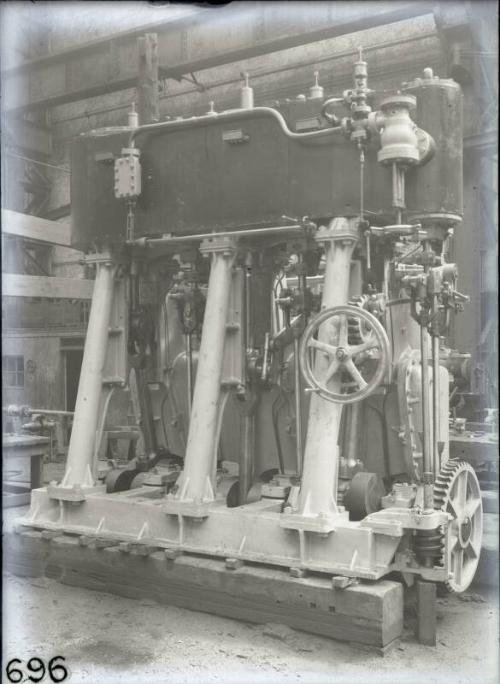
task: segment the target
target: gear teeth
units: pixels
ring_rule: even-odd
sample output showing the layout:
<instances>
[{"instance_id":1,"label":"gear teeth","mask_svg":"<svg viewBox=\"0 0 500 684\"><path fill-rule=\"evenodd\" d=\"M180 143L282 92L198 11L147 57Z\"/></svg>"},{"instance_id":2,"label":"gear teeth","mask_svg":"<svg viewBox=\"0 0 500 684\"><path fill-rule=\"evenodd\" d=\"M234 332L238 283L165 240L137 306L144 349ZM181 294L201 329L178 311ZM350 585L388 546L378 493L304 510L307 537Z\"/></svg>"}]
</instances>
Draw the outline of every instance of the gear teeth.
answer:
<instances>
[{"instance_id":1,"label":"gear teeth","mask_svg":"<svg viewBox=\"0 0 500 684\"><path fill-rule=\"evenodd\" d=\"M451 486L456 474L464 468L470 470L474 473L474 471L468 463L462 460L454 459L449 459L442 467L434 486L434 509L446 511ZM444 566L445 532L444 526L440 526L440 530L442 542L442 552L437 564ZM446 580L442 585L451 593L455 593L460 590L449 580Z\"/></svg>"},{"instance_id":2,"label":"gear teeth","mask_svg":"<svg viewBox=\"0 0 500 684\"><path fill-rule=\"evenodd\" d=\"M359 319L353 318L348 318L348 341L350 345L357 345L363 343L363 338ZM365 309L365 306L368 300L366 295L357 295L352 297L348 303L350 305L361 309Z\"/></svg>"}]
</instances>

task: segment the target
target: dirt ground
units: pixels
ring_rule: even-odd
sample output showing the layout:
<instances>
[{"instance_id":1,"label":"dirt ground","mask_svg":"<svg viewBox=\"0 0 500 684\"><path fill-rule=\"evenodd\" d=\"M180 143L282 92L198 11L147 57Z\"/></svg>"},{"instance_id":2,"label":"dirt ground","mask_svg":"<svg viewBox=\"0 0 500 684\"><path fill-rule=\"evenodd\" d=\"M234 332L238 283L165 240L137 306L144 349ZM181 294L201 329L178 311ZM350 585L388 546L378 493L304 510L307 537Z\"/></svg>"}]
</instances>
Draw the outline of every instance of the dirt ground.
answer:
<instances>
[{"instance_id":1,"label":"dirt ground","mask_svg":"<svg viewBox=\"0 0 500 684\"><path fill-rule=\"evenodd\" d=\"M399 644L383 657L366 649L295 631L282 625L252 625L225 618L157 604L149 600L139 601L63 585L49 579L26 579L4 574L3 591L3 682L7 682L4 665L13 657L25 662L36 655L47 661L58 654L64 656L72 674L71 684L124 684L214 682L228 684L292 683L315 684L491 684L498 681L499 602L496 590L473 586L467 594L438 599L438 642L435 648L419 645L414 638L411 610L407 616L405 632ZM484 544L494 551L493 565L486 566L488 576L498 562L498 516L486 516L495 521L485 532ZM6 530L27 509L12 508L3 510L3 526Z\"/></svg>"},{"instance_id":2,"label":"dirt ground","mask_svg":"<svg viewBox=\"0 0 500 684\"><path fill-rule=\"evenodd\" d=\"M280 625L251 625L202 613L65 586L48 579L23 579L6 574L3 586L3 673L8 659L16 657L26 662L30 657L39 656L47 660L56 655L63 655L71 670L71 683L98 684L102 683L141 684L148 682L175 684L183 682L217 682L245 684L297 682L304 684L335 683L454 684L487 684L498 681L498 598L478 588L461 598L454 596L438 600L438 643L436 648L425 647L416 643L411 629L407 629L399 645L384 657L363 649L298 632Z\"/></svg>"}]
</instances>

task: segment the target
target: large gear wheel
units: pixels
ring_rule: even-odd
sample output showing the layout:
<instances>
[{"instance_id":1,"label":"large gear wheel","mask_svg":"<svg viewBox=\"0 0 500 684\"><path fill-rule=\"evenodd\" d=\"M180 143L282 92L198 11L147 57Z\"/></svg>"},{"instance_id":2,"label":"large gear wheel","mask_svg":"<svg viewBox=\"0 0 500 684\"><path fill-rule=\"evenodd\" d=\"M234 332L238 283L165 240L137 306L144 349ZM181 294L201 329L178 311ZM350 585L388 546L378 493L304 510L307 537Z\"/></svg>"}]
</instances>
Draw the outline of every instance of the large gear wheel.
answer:
<instances>
[{"instance_id":1,"label":"large gear wheel","mask_svg":"<svg viewBox=\"0 0 500 684\"><path fill-rule=\"evenodd\" d=\"M360 319L355 317L348 317L348 338L349 344L355 345L365 343L367 335L364 332ZM348 305L357 307L361 309L367 309L368 295L356 295L349 300Z\"/></svg>"},{"instance_id":2,"label":"large gear wheel","mask_svg":"<svg viewBox=\"0 0 500 684\"><path fill-rule=\"evenodd\" d=\"M472 466L466 462L450 459L442 468L434 486L434 507L451 514L452 518L449 524L447 551L450 577L445 583L448 590L457 593L464 592L472 582L478 565L482 540L482 502L479 482Z\"/></svg>"},{"instance_id":3,"label":"large gear wheel","mask_svg":"<svg viewBox=\"0 0 500 684\"><path fill-rule=\"evenodd\" d=\"M358 317L352 316L348 318L348 340L350 345L358 345L368 341L372 333L370 326ZM371 313L382 322L381 315L382 310L381 303L381 299L382 295L371 296L366 294L352 296L347 305L362 309Z\"/></svg>"}]
</instances>

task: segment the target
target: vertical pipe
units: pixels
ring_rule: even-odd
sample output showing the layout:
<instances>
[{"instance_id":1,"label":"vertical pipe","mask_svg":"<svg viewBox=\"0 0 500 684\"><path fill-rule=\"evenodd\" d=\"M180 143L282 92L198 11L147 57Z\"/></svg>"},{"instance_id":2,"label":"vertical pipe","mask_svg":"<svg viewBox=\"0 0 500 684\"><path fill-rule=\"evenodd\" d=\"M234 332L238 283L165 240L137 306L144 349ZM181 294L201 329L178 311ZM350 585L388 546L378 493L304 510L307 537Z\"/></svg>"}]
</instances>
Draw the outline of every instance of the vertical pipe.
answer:
<instances>
[{"instance_id":1,"label":"vertical pipe","mask_svg":"<svg viewBox=\"0 0 500 684\"><path fill-rule=\"evenodd\" d=\"M437 478L439 474L441 465L440 460L439 442L440 440L439 428L440 424L440 405L439 401L440 385L439 345L439 337L433 334L432 339L432 367L433 371L432 396L432 427L433 467L434 477Z\"/></svg>"},{"instance_id":2,"label":"vertical pipe","mask_svg":"<svg viewBox=\"0 0 500 684\"><path fill-rule=\"evenodd\" d=\"M302 392L300 371L299 358L299 341L298 337L294 337L294 374L295 410L296 432L296 452L297 474L300 478L302 471L303 447L302 422Z\"/></svg>"},{"instance_id":3,"label":"vertical pipe","mask_svg":"<svg viewBox=\"0 0 500 684\"><path fill-rule=\"evenodd\" d=\"M360 432L361 410L361 402L345 406L347 410L345 453L345 458L349 466L354 466L358 456L358 437Z\"/></svg>"},{"instance_id":4,"label":"vertical pipe","mask_svg":"<svg viewBox=\"0 0 500 684\"><path fill-rule=\"evenodd\" d=\"M113 295L115 268L111 261L98 263L86 338L73 423L67 459L66 469L62 485L70 487L74 485L90 486L94 484L91 476L96 435L99 416L99 408L102 386L103 372L106 356Z\"/></svg>"},{"instance_id":5,"label":"vertical pipe","mask_svg":"<svg viewBox=\"0 0 500 684\"><path fill-rule=\"evenodd\" d=\"M144 441L145 456L149 457L157 452L157 443L151 399L149 391L145 369L137 366L134 369L135 373L135 377L138 403L140 412L140 425Z\"/></svg>"},{"instance_id":6,"label":"vertical pipe","mask_svg":"<svg viewBox=\"0 0 500 684\"><path fill-rule=\"evenodd\" d=\"M242 419L242 435L240 447L239 479L239 502L241 506L246 503L248 493L252 485L253 480L254 446L254 440L255 416L253 410L245 414Z\"/></svg>"},{"instance_id":7,"label":"vertical pipe","mask_svg":"<svg viewBox=\"0 0 500 684\"><path fill-rule=\"evenodd\" d=\"M190 419L193 394L192 367L192 336L190 332L185 335L186 362L187 376L187 409L188 419Z\"/></svg>"},{"instance_id":8,"label":"vertical pipe","mask_svg":"<svg viewBox=\"0 0 500 684\"><path fill-rule=\"evenodd\" d=\"M213 499L212 471L219 409L219 399L223 360L224 347L233 261L234 257L234 248L212 250L212 260L203 326L191 412L191 416L183 471L179 478L177 498L181 500L201 502Z\"/></svg>"},{"instance_id":9,"label":"vertical pipe","mask_svg":"<svg viewBox=\"0 0 500 684\"><path fill-rule=\"evenodd\" d=\"M339 456L338 437L342 405L327 401L313 393L311 397L307 434L303 462L303 473L298 507L300 515L309 516L333 514L337 512L336 498ZM333 220L328 228L318 231L316 240L325 244L326 263L322 304L322 309L346 304L348 300L350 269L352 253L358 237L357 219L338 218ZM321 376L326 370L328 362L322 355L318 355L315 364L315 375ZM340 387L333 387L334 378L332 385L333 391L339 391ZM320 327L319 338L321 339L322 331Z\"/></svg>"},{"instance_id":10,"label":"vertical pipe","mask_svg":"<svg viewBox=\"0 0 500 684\"><path fill-rule=\"evenodd\" d=\"M425 508L433 508L432 484L433 476L433 470L431 441L430 408L429 383L429 338L427 329L425 325L421 325L420 330L421 364L421 384L422 406L422 438L423 460L424 502Z\"/></svg>"}]
</instances>

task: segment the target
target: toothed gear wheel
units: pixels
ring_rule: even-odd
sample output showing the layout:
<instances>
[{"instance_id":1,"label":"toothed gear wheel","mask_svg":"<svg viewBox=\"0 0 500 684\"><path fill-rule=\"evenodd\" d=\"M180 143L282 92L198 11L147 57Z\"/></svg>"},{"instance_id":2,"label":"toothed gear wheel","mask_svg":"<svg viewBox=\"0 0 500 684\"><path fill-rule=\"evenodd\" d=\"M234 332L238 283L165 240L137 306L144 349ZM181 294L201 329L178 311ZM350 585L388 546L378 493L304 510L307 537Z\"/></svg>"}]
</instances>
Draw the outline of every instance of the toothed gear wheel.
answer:
<instances>
[{"instance_id":1,"label":"toothed gear wheel","mask_svg":"<svg viewBox=\"0 0 500 684\"><path fill-rule=\"evenodd\" d=\"M348 338L349 344L356 345L360 344L366 340L366 334L364 334L363 328L360 319L352 317L348 317ZM368 302L368 295L358 295L351 298L348 304L365 310Z\"/></svg>"},{"instance_id":2,"label":"toothed gear wheel","mask_svg":"<svg viewBox=\"0 0 500 684\"><path fill-rule=\"evenodd\" d=\"M364 324L360 318L354 317L348 317L348 340L350 345L357 345L368 341L372 333L370 328ZM376 318L380 318L376 309L376 305L372 298L367 294L353 296L348 303L352 306L365 310L373 314Z\"/></svg>"},{"instance_id":3,"label":"toothed gear wheel","mask_svg":"<svg viewBox=\"0 0 500 684\"><path fill-rule=\"evenodd\" d=\"M450 459L442 468L434 486L434 507L451 514L452 519L449 523L448 564L450 578L444 583L448 590L457 593L464 592L472 582L478 565L482 540L482 502L479 482L472 466L466 462Z\"/></svg>"}]
</instances>

